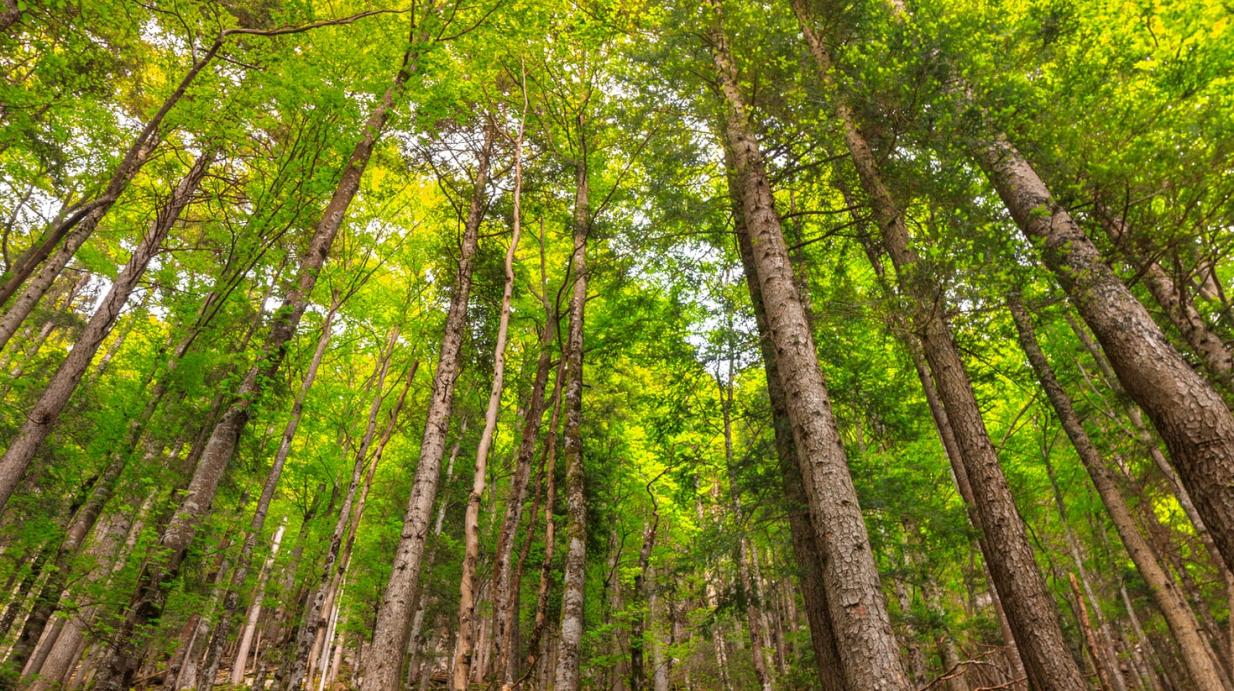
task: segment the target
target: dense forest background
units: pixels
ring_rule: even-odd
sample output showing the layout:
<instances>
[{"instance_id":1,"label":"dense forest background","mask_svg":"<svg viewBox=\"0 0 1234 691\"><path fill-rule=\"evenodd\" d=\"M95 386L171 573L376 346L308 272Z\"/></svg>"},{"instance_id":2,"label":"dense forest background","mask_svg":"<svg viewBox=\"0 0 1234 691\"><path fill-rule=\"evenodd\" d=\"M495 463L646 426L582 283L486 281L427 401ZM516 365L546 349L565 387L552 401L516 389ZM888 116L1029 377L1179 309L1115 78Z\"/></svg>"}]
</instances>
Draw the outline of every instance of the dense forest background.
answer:
<instances>
[{"instance_id":1,"label":"dense forest background","mask_svg":"<svg viewBox=\"0 0 1234 691\"><path fill-rule=\"evenodd\" d=\"M97 0L0 0L0 688L559 689L980 689L1234 689L1234 9L1227 0Z\"/></svg>"}]
</instances>

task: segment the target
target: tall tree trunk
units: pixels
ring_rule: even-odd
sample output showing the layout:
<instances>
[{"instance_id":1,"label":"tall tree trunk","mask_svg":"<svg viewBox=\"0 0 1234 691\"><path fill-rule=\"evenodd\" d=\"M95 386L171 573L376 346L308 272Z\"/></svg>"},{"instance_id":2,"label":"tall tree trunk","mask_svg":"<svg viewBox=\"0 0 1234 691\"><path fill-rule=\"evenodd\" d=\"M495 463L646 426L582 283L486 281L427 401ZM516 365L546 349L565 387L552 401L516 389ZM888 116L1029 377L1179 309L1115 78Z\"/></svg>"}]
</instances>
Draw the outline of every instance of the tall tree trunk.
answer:
<instances>
[{"instance_id":1,"label":"tall tree trunk","mask_svg":"<svg viewBox=\"0 0 1234 691\"><path fill-rule=\"evenodd\" d=\"M851 688L906 689L909 684L900 662L867 533L816 354L813 337L795 284L779 217L776 212L762 155L754 138L737 79L737 71L721 26L719 0L710 0L716 14L716 25L709 33L714 61L725 100L724 134L737 171L745 224L754 252L756 274L763 297L779 378L788 402L787 406L817 538L823 555L823 580L828 591L829 612L845 679Z\"/></svg>"},{"instance_id":2,"label":"tall tree trunk","mask_svg":"<svg viewBox=\"0 0 1234 691\"><path fill-rule=\"evenodd\" d=\"M1099 251L1067 210L1056 202L1037 172L1005 136L997 134L974 147L974 154L1023 233L1040 248L1043 258L1099 341L1124 389L1148 414L1169 449L1178 474L1213 537L1227 568L1234 566L1234 463L1234 415L1214 388L1179 355L1146 310L1104 262Z\"/></svg>"},{"instance_id":3,"label":"tall tree trunk","mask_svg":"<svg viewBox=\"0 0 1234 691\"><path fill-rule=\"evenodd\" d=\"M654 586L650 578L651 566L651 554L655 545L660 517L656 498L651 486L670 469L666 467L662 472L649 480L645 487L652 506L651 516L644 530L643 538L638 555L638 570L635 575L633 589L636 598L647 605L647 617L652 622L654 630L655 607ZM641 613L636 615L631 625L630 642L630 667L629 671L630 691L641 691L647 687L647 676L643 660L645 630L644 617ZM653 650L659 652L659 646L653 643ZM641 612L641 607L636 607L636 611Z\"/></svg>"},{"instance_id":4,"label":"tall tree trunk","mask_svg":"<svg viewBox=\"0 0 1234 691\"><path fill-rule=\"evenodd\" d=\"M736 233L739 252L759 334L759 342L772 414L774 440L786 504L799 582L805 608L820 681L824 691L842 691L845 687L839 661L839 654L829 618L826 590L821 579L823 567L810 516L785 398L779 379L763 301L754 266L754 252L745 229L731 153L725 159L729 169L730 194L734 203L734 223L739 226Z\"/></svg>"},{"instance_id":5,"label":"tall tree trunk","mask_svg":"<svg viewBox=\"0 0 1234 691\"><path fill-rule=\"evenodd\" d=\"M431 600L430 596L422 587L417 589L415 599L416 605L408 637L408 657L409 677L415 677L417 670L417 655L421 644L423 623L426 610ZM457 458L460 450L462 438L466 432L468 421L465 417L462 421L458 435L448 455L445 477L445 485L449 486L452 482ZM438 503L438 508L432 529L434 543L442 532L447 505L446 499L443 495ZM435 551L430 553L429 558L431 566Z\"/></svg>"},{"instance_id":6,"label":"tall tree trunk","mask_svg":"<svg viewBox=\"0 0 1234 691\"><path fill-rule=\"evenodd\" d=\"M1173 580L1168 576L1148 543L1139 532L1115 481L1085 429L1067 394L1057 380L1039 345L1028 313L1018 297L1012 296L1009 303L1021 344L1064 429L1088 473L1127 552L1144 580L1178 645L1188 674L1197 688L1224 689L1230 688L1224 671L1212 650L1200 632L1199 626Z\"/></svg>"},{"instance_id":7,"label":"tall tree trunk","mask_svg":"<svg viewBox=\"0 0 1234 691\"><path fill-rule=\"evenodd\" d=\"M460 594L451 688L460 691L468 687L475 644L472 638L472 628L476 611L476 572L479 560L480 542L479 514L488 472L488 459L496 430L504 386L506 350L515 277L514 264L521 231L522 144L523 134L521 125L515 144L512 232L504 263L504 282L494 354L493 377L485 417L485 422L477 448L472 487L465 512L464 527L464 556L460 581Z\"/></svg>"},{"instance_id":8,"label":"tall tree trunk","mask_svg":"<svg viewBox=\"0 0 1234 691\"><path fill-rule=\"evenodd\" d=\"M133 252L129 260L114 280L108 293L87 323L74 346L51 379L38 401L31 410L0 461L0 509L4 506L24 474L36 451L54 426L102 343L110 333L128 298L142 277L149 263L178 219L183 209L189 204L214 157L216 151L208 148L200 154L185 177L180 180L167 202L159 211L151 228Z\"/></svg>"},{"instance_id":9,"label":"tall tree trunk","mask_svg":"<svg viewBox=\"0 0 1234 691\"><path fill-rule=\"evenodd\" d=\"M277 311L262 358L250 368L228 408L215 426L195 471L187 493L160 538L159 547L165 556L157 558L144 569L125 620L111 642L109 658L97 681L97 687L103 691L118 691L131 685L139 663L140 645L136 631L140 625L154 621L161 615L167 588L176 575L196 532L197 524L208 510L220 481L233 456L240 436L248 422L252 403L262 392L266 382L273 380L307 305L321 268L325 262L347 209L359 188L360 179L395 102L401 96L414 65L413 58L424 37L412 35L396 78L371 113L310 242L308 249L301 257L298 280Z\"/></svg>"},{"instance_id":10,"label":"tall tree trunk","mask_svg":"<svg viewBox=\"0 0 1234 691\"><path fill-rule=\"evenodd\" d=\"M220 614L206 654L205 666L208 671L206 679L213 679L223 647L230 633L232 622L240 604L239 595L247 579L257 539L262 535L265 522L300 422L303 415L304 402L312 386L331 339L334 318L341 304L341 297L336 293L324 317L320 336L296 396L271 467L268 472L247 532L231 579L223 600L223 610ZM260 589L255 595L255 600L259 602L261 595Z\"/></svg>"},{"instance_id":11,"label":"tall tree trunk","mask_svg":"<svg viewBox=\"0 0 1234 691\"><path fill-rule=\"evenodd\" d=\"M901 289L916 303L913 330L919 338L949 420L982 519L979 526L986 534L985 546L998 546L985 554L1031 681L1042 688L1063 689L1085 688L1079 670L1068 652L1055 606L1037 566L1025 528L987 432L972 387L947 324L940 311L938 289L923 272L910 245L904 217L886 185L875 154L859 127L856 117L837 88L831 54L813 28L803 0L793 0L793 6L822 80L834 94L834 108L844 130L845 142L882 233L882 243L892 259Z\"/></svg>"},{"instance_id":12,"label":"tall tree trunk","mask_svg":"<svg viewBox=\"0 0 1234 691\"><path fill-rule=\"evenodd\" d=\"M416 472L404 519L404 528L393 562L393 568L379 607L370 652L362 663L360 690L365 691L383 691L397 687L399 681L415 586L420 571L433 503L437 492L440 467L453 399L454 385L460 366L459 355L465 324L479 229L483 217L494 134L491 124L485 126L484 140L479 156L469 213L465 223L456 281L446 320Z\"/></svg>"},{"instance_id":13,"label":"tall tree trunk","mask_svg":"<svg viewBox=\"0 0 1234 691\"><path fill-rule=\"evenodd\" d=\"M285 521L275 532L272 538L270 551L255 586L251 605L248 610L229 677L229 683L235 686L241 685L244 679L248 664L249 655L262 610L265 587L279 551L285 527Z\"/></svg>"},{"instance_id":14,"label":"tall tree trunk","mask_svg":"<svg viewBox=\"0 0 1234 691\"><path fill-rule=\"evenodd\" d=\"M580 646L582 638L587 535L582 438L582 418L584 323L587 286L586 246L592 221L589 198L588 145L584 118L581 112L575 122L579 139L574 163L576 188L573 218L573 249L571 264L574 275L574 284L570 302L570 317L568 330L564 393L565 424L563 434L563 454L566 472L567 521L566 529L567 543L561 611L560 641L553 688L557 691L575 691L579 688Z\"/></svg>"}]
</instances>

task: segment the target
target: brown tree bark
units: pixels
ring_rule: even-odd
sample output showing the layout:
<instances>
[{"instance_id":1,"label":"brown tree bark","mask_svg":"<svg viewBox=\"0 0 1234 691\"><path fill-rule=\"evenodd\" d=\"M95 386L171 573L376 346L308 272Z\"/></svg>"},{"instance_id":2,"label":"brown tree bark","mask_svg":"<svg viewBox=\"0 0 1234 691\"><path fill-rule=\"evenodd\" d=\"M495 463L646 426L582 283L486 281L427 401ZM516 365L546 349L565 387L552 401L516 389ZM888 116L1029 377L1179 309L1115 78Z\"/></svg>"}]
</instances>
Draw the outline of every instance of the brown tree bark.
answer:
<instances>
[{"instance_id":1,"label":"brown tree bark","mask_svg":"<svg viewBox=\"0 0 1234 691\"><path fill-rule=\"evenodd\" d=\"M755 267L764 302L779 378L784 389L813 522L823 556L829 611L846 681L851 688L906 689L909 684L899 659L899 648L892 633L873 555L818 361L802 301L795 288L793 273L762 156L752 132L746 107L738 85L736 68L721 26L719 0L711 0L717 22L709 34L714 62L725 102L724 137L733 156L746 226L754 251Z\"/></svg>"},{"instance_id":2,"label":"brown tree bark","mask_svg":"<svg viewBox=\"0 0 1234 691\"><path fill-rule=\"evenodd\" d=\"M576 184L573 220L573 236L574 242L571 265L574 276L565 360L563 454L566 472L567 524L566 528L567 546L563 584L560 633L554 688L559 691L576 691L579 687L580 648L583 622L586 534L585 478L581 427L582 421L584 324L588 274L586 262L586 247L592 221L589 198L588 143L584 129L586 122L580 111L575 123L578 133L578 146L574 163Z\"/></svg>"},{"instance_id":3,"label":"brown tree bark","mask_svg":"<svg viewBox=\"0 0 1234 691\"><path fill-rule=\"evenodd\" d=\"M1043 258L1101 344L1126 392L1145 409L1167 446L1179 476L1214 539L1227 568L1234 564L1234 463L1234 415L1214 388L1179 355L1142 305L1104 262L1103 257L1066 208L1058 204L1037 172L1005 136L996 134L974 148L974 154L1023 233L1040 249Z\"/></svg>"},{"instance_id":4,"label":"brown tree bark","mask_svg":"<svg viewBox=\"0 0 1234 691\"><path fill-rule=\"evenodd\" d=\"M383 691L396 687L399 682L415 586L420 571L433 503L437 492L440 467L453 399L455 381L460 367L459 356L465 324L472 277L472 268L485 207L486 191L494 136L491 126L486 125L484 139L479 156L470 208L465 223L456 281L448 312L415 476L404 519L404 528L393 562L394 566L379 607L370 652L362 663L360 690L365 691Z\"/></svg>"},{"instance_id":5,"label":"brown tree bark","mask_svg":"<svg viewBox=\"0 0 1234 691\"><path fill-rule=\"evenodd\" d=\"M298 280L277 311L262 358L250 368L232 401L215 426L195 470L187 492L160 538L159 547L166 556L150 562L144 570L125 620L111 642L109 658L97 681L97 688L106 691L118 691L131 685L139 663L140 647L137 631L139 625L155 620L161 615L167 587L174 578L195 535L197 525L208 509L251 413L250 406L269 380L273 380L307 305L321 268L325 262L348 207L358 190L361 177L396 100L400 98L411 73L418 48L426 38L421 34L413 33L395 79L368 117L362 134L346 164L331 200L327 205L306 252L301 256Z\"/></svg>"},{"instance_id":6,"label":"brown tree bark","mask_svg":"<svg viewBox=\"0 0 1234 691\"><path fill-rule=\"evenodd\" d=\"M190 202L215 155L214 149L206 149L197 159L188 172L176 186L167 202L160 210L149 231L134 250L130 258L113 282L109 291L82 331L73 347L53 376L37 402L26 416L21 428L10 442L0 462L0 509L4 506L24 474L34 455L54 426L102 343L110 333L130 295L142 277L148 265L179 218L182 211Z\"/></svg>"},{"instance_id":7,"label":"brown tree bark","mask_svg":"<svg viewBox=\"0 0 1234 691\"><path fill-rule=\"evenodd\" d=\"M475 582L480 550L479 519L480 506L485 488L488 469L488 459L497 425L502 395L504 388L506 348L515 278L514 263L521 232L522 152L523 132L521 124L515 144L512 232L504 263L504 282L494 354L493 378L485 416L485 422L477 448L472 487L465 512L464 525L464 557L460 579L460 594L451 688L460 691L466 689L469 683L475 645L472 634L476 605Z\"/></svg>"},{"instance_id":8,"label":"brown tree bark","mask_svg":"<svg viewBox=\"0 0 1234 691\"><path fill-rule=\"evenodd\" d=\"M839 663L839 654L828 614L827 593L821 578L823 567L810 517L784 394L780 384L761 291L755 273L753 249L745 229L731 154L726 154L726 164L729 168L729 191L734 203L734 221L739 252L759 334L759 343L772 413L774 440L785 498L788 508L788 517L799 581L821 685L825 691L842 691L845 687Z\"/></svg>"},{"instance_id":9,"label":"brown tree bark","mask_svg":"<svg viewBox=\"0 0 1234 691\"><path fill-rule=\"evenodd\" d=\"M903 215L884 181L877 159L849 106L836 87L830 52L813 28L803 0L794 0L793 7L823 82L832 88L835 112L844 130L845 142L882 233L882 243L892 260L900 287L916 303L912 327L931 369L972 489L985 539L985 554L1031 681L1042 688L1079 689L1085 687L1079 671L1067 650L1054 602L1037 567L1025 528L991 442L964 366L941 310L938 289L922 271L910 243Z\"/></svg>"},{"instance_id":10,"label":"brown tree bark","mask_svg":"<svg viewBox=\"0 0 1234 691\"><path fill-rule=\"evenodd\" d=\"M1012 296L1009 305L1022 346L1064 429L1087 471L1126 550L1145 582L1178 645L1188 674L1197 688L1228 689L1230 685L1214 653L1200 632L1199 626L1173 580L1167 574L1145 538L1140 534L1114 479L1085 429L1067 394L1057 380L1039 345L1028 313L1018 297Z\"/></svg>"}]
</instances>

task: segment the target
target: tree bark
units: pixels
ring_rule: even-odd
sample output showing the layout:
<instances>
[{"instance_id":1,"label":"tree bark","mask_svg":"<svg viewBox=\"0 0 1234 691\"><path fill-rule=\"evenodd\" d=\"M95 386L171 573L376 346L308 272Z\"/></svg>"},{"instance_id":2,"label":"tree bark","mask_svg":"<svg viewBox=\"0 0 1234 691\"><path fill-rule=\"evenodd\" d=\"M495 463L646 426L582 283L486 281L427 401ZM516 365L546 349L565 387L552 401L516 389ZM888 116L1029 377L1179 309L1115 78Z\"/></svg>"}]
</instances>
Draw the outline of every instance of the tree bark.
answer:
<instances>
[{"instance_id":1,"label":"tree bark","mask_svg":"<svg viewBox=\"0 0 1234 691\"><path fill-rule=\"evenodd\" d=\"M1214 388L1182 358L1169 342L1146 310L1104 262L1100 252L1064 207L1057 203L1033 167L1005 136L996 134L974 147L974 154L1021 230L1040 250L1045 264L1051 269L1099 341L1124 389L1147 413L1169 449L1178 474L1213 537L1227 568L1234 564L1234 463L1234 415Z\"/></svg>"},{"instance_id":2,"label":"tree bark","mask_svg":"<svg viewBox=\"0 0 1234 691\"><path fill-rule=\"evenodd\" d=\"M516 458L510 493L497 542L494 564L493 588L496 621L495 634L497 675L502 688L513 685L517 672L517 652L516 647L518 586L519 576L514 575L511 566L515 538L526 497L532 458L535 452L543 416L548 404L544 395L549 372L552 367L553 343L558 339L557 316L547 293L547 282L544 278L544 238L541 232L540 241L541 267L541 296L545 312L545 322L540 339L540 352L528 401L525 406L525 418Z\"/></svg>"},{"instance_id":3,"label":"tree bark","mask_svg":"<svg viewBox=\"0 0 1234 691\"><path fill-rule=\"evenodd\" d=\"M737 80L737 71L720 25L719 0L711 0L717 23L709 33L714 61L725 101L724 134L737 171L745 222L754 252L756 274L765 305L779 378L788 402L788 410L815 529L824 562L823 580L827 588L829 612L846 683L852 688L907 689L909 684L899 659L899 649L892 632L870 544L838 432L802 302L796 290L780 219L775 209L762 155L754 138Z\"/></svg>"},{"instance_id":4,"label":"tree bark","mask_svg":"<svg viewBox=\"0 0 1234 691\"><path fill-rule=\"evenodd\" d=\"M981 520L978 527L987 535L982 547L998 546L984 551L1031 681L1045 689L1081 689L1085 687L1078 668L1068 653L1054 602L1037 567L1025 528L987 432L972 387L947 324L940 311L938 289L923 272L910 245L904 217L886 185L879 164L853 113L836 87L833 63L828 49L812 27L804 1L793 0L793 7L823 82L835 93L834 108L844 130L845 142L882 233L882 244L891 257L901 289L916 303L913 329L931 369L972 489Z\"/></svg>"},{"instance_id":5,"label":"tree bark","mask_svg":"<svg viewBox=\"0 0 1234 691\"><path fill-rule=\"evenodd\" d=\"M584 130L586 123L581 112L576 121L579 139L574 163L576 188L573 218L573 249L571 264L574 275L574 284L570 302L570 316L565 361L563 453L566 473L567 523L567 546L563 584L560 633L554 688L558 691L575 691L579 688L580 646L582 638L587 534L582 436L583 361L585 309L588 275L586 260L586 247L591 228L590 191L587 136Z\"/></svg>"},{"instance_id":6,"label":"tree bark","mask_svg":"<svg viewBox=\"0 0 1234 691\"><path fill-rule=\"evenodd\" d=\"M422 40L412 36L395 79L366 121L363 134L349 158L333 195L326 207L306 252L301 256L298 280L277 311L262 358L249 370L232 401L215 426L195 470L187 492L160 538L158 547L166 556L153 561L144 569L124 622L110 644L109 658L97 681L97 688L103 691L118 691L131 685L139 662L140 647L136 631L139 625L153 621L161 615L167 588L176 575L196 532L196 526L208 509L251 413L250 406L263 390L266 382L273 380L307 305L313 288L349 206L359 188L360 179L395 102L401 95L414 66L413 59Z\"/></svg>"},{"instance_id":7,"label":"tree bark","mask_svg":"<svg viewBox=\"0 0 1234 691\"><path fill-rule=\"evenodd\" d=\"M493 139L492 127L486 125L483 144L479 156L470 208L465 224L456 282L448 311L416 472L403 523L403 531L393 562L393 569L379 606L370 652L362 664L360 690L365 691L384 691L398 686L414 591L422 562L431 513L439 482L439 472L453 399L454 385L460 367L459 354L464 330L479 228L483 218Z\"/></svg>"},{"instance_id":8,"label":"tree bark","mask_svg":"<svg viewBox=\"0 0 1234 691\"><path fill-rule=\"evenodd\" d=\"M1020 342L1067 435L1086 469L1127 552L1144 580L1178 645L1187 671L1196 688L1227 689L1231 687L1214 653L1200 632L1199 626L1173 580L1168 576L1149 544L1139 532L1115 481L1086 431L1067 394L1056 378L1038 343L1029 314L1017 296L1012 296L1008 304L1016 326Z\"/></svg>"},{"instance_id":9,"label":"tree bark","mask_svg":"<svg viewBox=\"0 0 1234 691\"><path fill-rule=\"evenodd\" d=\"M127 300L143 275L149 263L178 219L182 211L190 202L215 155L214 149L208 149L199 156L185 176L176 186L167 202L160 210L150 229L113 282L109 291L82 331L72 349L51 379L38 401L26 416L21 428L9 444L0 462L0 509L5 505L28 467L34 455L54 426L102 343L111 332Z\"/></svg>"},{"instance_id":10,"label":"tree bark","mask_svg":"<svg viewBox=\"0 0 1234 691\"><path fill-rule=\"evenodd\" d=\"M799 580L820 682L824 691L841 691L845 688L839 662L839 654L829 618L826 590L821 579L823 564L810 517L784 394L780 384L762 296L755 273L754 251L745 228L731 154L726 154L726 163L729 168L730 195L733 200L737 242L758 331L760 348L772 414L774 441L788 513L788 518Z\"/></svg>"},{"instance_id":11,"label":"tree bark","mask_svg":"<svg viewBox=\"0 0 1234 691\"><path fill-rule=\"evenodd\" d=\"M240 686L244 679L253 640L262 611L262 603L265 587L279 550L285 528L285 522L277 529L272 538L271 548L254 589L253 600L248 610L232 667L230 671L229 682L234 686Z\"/></svg>"},{"instance_id":12,"label":"tree bark","mask_svg":"<svg viewBox=\"0 0 1234 691\"><path fill-rule=\"evenodd\" d=\"M475 582L480 550L479 513L488 471L488 459L496 430L504 386L506 350L515 277L514 264L521 231L522 144L523 134L521 126L515 145L512 232L504 263L504 282L494 354L493 378L485 416L485 422L477 448L472 487L465 512L464 527L464 557L460 579L460 594L451 688L461 691L469 685L475 645L472 636L476 605Z\"/></svg>"}]
</instances>

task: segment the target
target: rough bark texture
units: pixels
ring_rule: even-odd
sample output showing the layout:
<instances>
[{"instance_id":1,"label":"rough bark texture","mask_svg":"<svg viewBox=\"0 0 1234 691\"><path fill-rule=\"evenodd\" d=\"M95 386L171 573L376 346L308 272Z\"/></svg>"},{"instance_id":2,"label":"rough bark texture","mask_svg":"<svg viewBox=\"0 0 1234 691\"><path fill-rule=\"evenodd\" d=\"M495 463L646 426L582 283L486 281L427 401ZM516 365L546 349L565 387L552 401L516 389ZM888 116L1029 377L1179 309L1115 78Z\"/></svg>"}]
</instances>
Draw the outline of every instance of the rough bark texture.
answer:
<instances>
[{"instance_id":1,"label":"rough bark texture","mask_svg":"<svg viewBox=\"0 0 1234 691\"><path fill-rule=\"evenodd\" d=\"M1214 388L1179 355L1142 305L1104 262L1100 253L1066 209L1057 203L1033 167L1005 137L996 136L974 147L974 153L1020 228L1039 248L1043 257L1100 343L1125 391L1147 412L1168 448L1179 476L1214 539L1228 569L1234 562L1234 462L1234 415Z\"/></svg>"},{"instance_id":2,"label":"rough bark texture","mask_svg":"<svg viewBox=\"0 0 1234 691\"><path fill-rule=\"evenodd\" d=\"M504 263L504 282L494 354L493 378L485 416L485 422L477 448L472 487L465 510L464 527L464 558L460 580L460 596L451 686L455 689L465 689L469 683L475 645L472 635L476 604L476 577L480 548L479 520L480 506L485 489L488 469L488 459L496 430L504 384L507 340L515 278L514 261L521 233L521 195L522 135L520 131L515 153L512 232Z\"/></svg>"},{"instance_id":3,"label":"rough bark texture","mask_svg":"<svg viewBox=\"0 0 1234 691\"><path fill-rule=\"evenodd\" d=\"M718 24L710 33L711 49L725 102L724 137L733 155L746 226L754 253L754 263L765 306L778 374L785 395L812 518L824 562L823 579L828 591L829 612L845 679L851 688L906 689L909 685L899 659L899 650L891 628L865 526L818 361L806 314L796 288L779 217L775 209L762 155L752 133L747 110L737 82L737 71L719 23L719 3L712 0Z\"/></svg>"},{"instance_id":4,"label":"rough bark texture","mask_svg":"<svg viewBox=\"0 0 1234 691\"><path fill-rule=\"evenodd\" d=\"M1145 254L1136 247L1122 220L1115 217L1099 201L1095 207L1098 220L1113 243L1119 246L1137 270L1149 292L1185 341L1211 375L1222 385L1228 388L1234 387L1234 354L1217 334L1213 332L1190 298L1156 260L1140 258Z\"/></svg>"},{"instance_id":5,"label":"rough bark texture","mask_svg":"<svg viewBox=\"0 0 1234 691\"><path fill-rule=\"evenodd\" d=\"M580 114L576 124L579 131L579 148L575 165L576 191L573 222L574 247L571 262L574 284L570 302L570 317L568 330L564 393L565 424L563 434L563 454L566 471L567 525L567 546L562 596L560 637L554 687L558 691L576 691L579 687L580 648L583 625L586 531L586 516L582 438L583 355L585 309L587 286L586 245L590 229L589 179L586 135L583 131L584 121Z\"/></svg>"},{"instance_id":6,"label":"rough bark texture","mask_svg":"<svg viewBox=\"0 0 1234 691\"><path fill-rule=\"evenodd\" d=\"M976 501L980 529L985 533L985 554L1031 681L1042 688L1080 689L1085 686L1079 671L1068 652L1053 600L1036 565L1025 528L987 432L969 380L939 305L944 304L929 276L924 275L911 248L903 215L884 181L879 164L851 109L836 87L830 53L812 27L803 0L794 0L793 6L822 79L836 95L833 104L844 131L846 145L882 233L882 243L892 258L900 287L916 303L913 327L933 374Z\"/></svg>"},{"instance_id":7,"label":"rough bark texture","mask_svg":"<svg viewBox=\"0 0 1234 691\"><path fill-rule=\"evenodd\" d=\"M1029 315L1018 297L1013 297L1008 301L1021 344L1067 435L1086 469L1125 548L1144 580L1178 645L1185 667L1196 688L1215 689L1230 688L1213 651L1200 632L1199 626L1174 582L1165 571L1148 543L1140 533L1114 480L1099 452L1088 435L1066 392L1056 378L1038 343Z\"/></svg>"},{"instance_id":8,"label":"rough bark texture","mask_svg":"<svg viewBox=\"0 0 1234 691\"><path fill-rule=\"evenodd\" d=\"M365 691L382 691L397 687L407 638L415 585L419 575L433 504L438 488L440 464L444 452L455 382L459 369L459 355L465 328L472 269L485 202L493 135L491 128L486 128L484 141L479 157L470 209L465 223L456 281L447 316L416 472L403 523L403 531L393 562L393 569L379 607L370 651L363 661L359 688Z\"/></svg>"},{"instance_id":9,"label":"rough bark texture","mask_svg":"<svg viewBox=\"0 0 1234 691\"><path fill-rule=\"evenodd\" d=\"M177 184L167 202L159 211L151 227L113 282L111 288L85 326L73 347L27 416L21 428L11 441L0 463L0 509L5 505L39 447L50 432L102 343L111 332L125 304L181 213L191 200L214 157L214 150L207 150L199 156L185 176Z\"/></svg>"},{"instance_id":10,"label":"rough bark texture","mask_svg":"<svg viewBox=\"0 0 1234 691\"><path fill-rule=\"evenodd\" d=\"M737 242L758 331L760 348L773 418L774 441L788 510L788 518L801 590L821 685L824 691L841 691L845 687L839 664L839 654L829 618L826 590L821 579L823 569L821 553L812 527L783 390L780 384L761 291L755 273L753 248L746 232L734 174L730 169L729 188L733 200ZM731 153L725 158L731 170Z\"/></svg>"},{"instance_id":11,"label":"rough bark texture","mask_svg":"<svg viewBox=\"0 0 1234 691\"><path fill-rule=\"evenodd\" d=\"M411 40L395 79L366 121L362 136L350 156L331 199L300 262L299 274L295 285L276 312L262 359L250 369L231 403L216 424L194 471L188 490L159 539L159 547L165 556L152 560L144 570L125 620L112 640L109 658L97 679L97 688L109 691L130 687L140 661L140 648L136 629L142 624L153 621L161 614L167 588L175 577L195 534L198 523L210 506L219 482L232 458L240 436L248 422L252 401L260 395L265 382L273 380L308 303L309 297L350 204L359 188L361 177L396 99L400 96L413 67L413 58L418 42Z\"/></svg>"}]
</instances>

